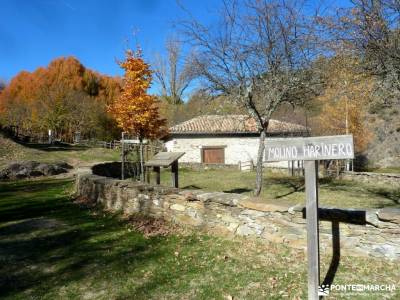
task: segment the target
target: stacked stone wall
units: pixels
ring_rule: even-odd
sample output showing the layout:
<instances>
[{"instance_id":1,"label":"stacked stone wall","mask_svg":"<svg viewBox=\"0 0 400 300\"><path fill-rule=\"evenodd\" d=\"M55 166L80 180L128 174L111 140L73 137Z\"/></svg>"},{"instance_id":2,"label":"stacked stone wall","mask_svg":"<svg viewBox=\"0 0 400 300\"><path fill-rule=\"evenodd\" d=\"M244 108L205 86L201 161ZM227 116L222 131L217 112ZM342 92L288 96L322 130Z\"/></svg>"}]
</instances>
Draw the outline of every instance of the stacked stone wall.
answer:
<instances>
[{"instance_id":1,"label":"stacked stone wall","mask_svg":"<svg viewBox=\"0 0 400 300\"><path fill-rule=\"evenodd\" d=\"M300 205L288 206L269 203L243 195L219 192L207 192L200 190L181 190L172 188L125 181L88 174L82 174L77 177L76 190L78 195L103 205L106 209L130 214L139 213L155 217L160 217L175 223L209 231L228 236L236 235L259 238L260 240L286 244L292 247L306 249L306 223L304 207ZM349 255L383 257L390 259L400 259L400 209L391 208L362 210L320 208L320 235L321 253L332 253L332 227L339 223L341 252Z\"/></svg>"},{"instance_id":2,"label":"stacked stone wall","mask_svg":"<svg viewBox=\"0 0 400 300\"><path fill-rule=\"evenodd\" d=\"M392 173L383 173L363 172L345 172L341 173L341 178L347 180L358 181L356 182L371 183L375 184L377 183L394 186L395 187L400 188L400 174Z\"/></svg>"}]
</instances>

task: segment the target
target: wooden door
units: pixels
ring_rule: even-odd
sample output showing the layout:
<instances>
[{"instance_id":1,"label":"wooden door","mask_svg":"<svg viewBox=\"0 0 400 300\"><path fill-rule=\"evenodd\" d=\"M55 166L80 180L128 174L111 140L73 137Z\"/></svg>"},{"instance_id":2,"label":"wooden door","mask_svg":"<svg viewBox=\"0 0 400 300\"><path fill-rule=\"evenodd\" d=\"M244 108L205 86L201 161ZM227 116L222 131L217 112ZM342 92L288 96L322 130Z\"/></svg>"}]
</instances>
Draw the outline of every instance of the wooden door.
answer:
<instances>
[{"instance_id":1,"label":"wooden door","mask_svg":"<svg viewBox=\"0 0 400 300\"><path fill-rule=\"evenodd\" d=\"M224 148L222 147L208 147L202 149L202 162L208 164L224 164Z\"/></svg>"}]
</instances>

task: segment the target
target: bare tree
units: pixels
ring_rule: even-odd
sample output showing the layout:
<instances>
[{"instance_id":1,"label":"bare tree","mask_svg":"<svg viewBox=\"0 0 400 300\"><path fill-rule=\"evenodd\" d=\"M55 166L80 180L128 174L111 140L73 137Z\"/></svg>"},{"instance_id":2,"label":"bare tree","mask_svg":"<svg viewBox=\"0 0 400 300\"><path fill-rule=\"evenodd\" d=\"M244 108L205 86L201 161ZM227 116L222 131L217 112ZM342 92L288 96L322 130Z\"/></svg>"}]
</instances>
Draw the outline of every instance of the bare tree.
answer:
<instances>
[{"instance_id":1,"label":"bare tree","mask_svg":"<svg viewBox=\"0 0 400 300\"><path fill-rule=\"evenodd\" d=\"M184 35L196 49L197 54L194 63L197 72L202 78L213 94L225 94L235 103L245 108L249 115L256 121L260 135L256 171L256 182L255 195L259 195L262 187L263 157L268 127L272 115L282 102L289 102L293 104L298 100L299 92L311 86L309 63L311 57L315 54L312 47L313 40L310 33L311 25L303 12L305 7L297 1L273 0L251 0L243 2L233 0L223 2L219 23L214 26L208 26L201 23L192 17L181 23L181 28Z\"/></svg>"},{"instance_id":2,"label":"bare tree","mask_svg":"<svg viewBox=\"0 0 400 300\"><path fill-rule=\"evenodd\" d=\"M400 0L352 0L352 6L345 9L337 9L336 14L324 18L325 28L331 31L328 39L333 41L332 45L343 47L348 51L352 51L357 56L361 57L363 61L363 68L362 72L367 72L376 78L378 83L375 92L378 92L378 97L384 100L386 106L391 106L394 100L399 105L400 93Z\"/></svg>"},{"instance_id":3,"label":"bare tree","mask_svg":"<svg viewBox=\"0 0 400 300\"><path fill-rule=\"evenodd\" d=\"M154 68L155 80L160 84L161 88L162 96L172 104L179 104L183 102L183 94L193 80L193 74L190 60L191 56L189 54L185 59L182 52L182 44L178 39L170 38L166 42L166 56L164 57L159 54L156 57L153 64Z\"/></svg>"}]
</instances>

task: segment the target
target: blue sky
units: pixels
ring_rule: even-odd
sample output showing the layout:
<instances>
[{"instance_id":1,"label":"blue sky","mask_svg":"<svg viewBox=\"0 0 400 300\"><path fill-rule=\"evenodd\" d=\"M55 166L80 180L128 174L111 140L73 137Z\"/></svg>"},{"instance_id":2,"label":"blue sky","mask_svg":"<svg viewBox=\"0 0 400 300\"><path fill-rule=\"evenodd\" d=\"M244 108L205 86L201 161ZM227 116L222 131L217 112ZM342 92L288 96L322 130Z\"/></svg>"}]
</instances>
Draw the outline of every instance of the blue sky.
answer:
<instances>
[{"instance_id":1,"label":"blue sky","mask_svg":"<svg viewBox=\"0 0 400 300\"><path fill-rule=\"evenodd\" d=\"M115 58L122 58L127 45L126 40L131 39L130 47L135 45L134 32L138 32L136 36L144 51L145 56L149 58L153 57L154 53L163 51L165 39L174 32L173 23L183 17L184 13L175 0L73 0L0 0L0 78L8 81L20 71L25 70L32 71L38 67L47 65L52 59L62 56L75 56L87 67L98 71L103 74L114 75L122 74L121 70L115 63ZM217 8L219 1L206 0L196 1L181 0L181 3L197 17L203 20L209 20Z\"/></svg>"},{"instance_id":2,"label":"blue sky","mask_svg":"<svg viewBox=\"0 0 400 300\"><path fill-rule=\"evenodd\" d=\"M0 0L0 79L9 80L22 70L32 71L41 66L45 66L53 59L62 56L75 56L87 67L108 75L122 75L121 70L115 62L116 58L122 58L127 45L126 40L131 39L130 47L136 45L132 33L137 32L136 36L144 51L144 55L148 59L152 58L156 52L163 52L165 39L174 33L173 23L183 18L185 14L175 0ZM179 0L195 17L203 22L211 22L215 16L221 1L217 0ZM342 4L348 0L330 0L331 4L335 2Z\"/></svg>"}]
</instances>

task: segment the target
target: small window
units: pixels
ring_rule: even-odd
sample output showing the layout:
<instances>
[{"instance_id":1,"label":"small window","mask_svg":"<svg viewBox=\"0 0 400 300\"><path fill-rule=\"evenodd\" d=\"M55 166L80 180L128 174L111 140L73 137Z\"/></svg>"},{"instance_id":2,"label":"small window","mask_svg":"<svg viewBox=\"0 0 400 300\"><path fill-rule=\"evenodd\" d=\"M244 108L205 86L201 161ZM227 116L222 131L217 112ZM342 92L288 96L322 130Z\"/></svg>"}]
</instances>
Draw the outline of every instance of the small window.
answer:
<instances>
[{"instance_id":1,"label":"small window","mask_svg":"<svg viewBox=\"0 0 400 300\"><path fill-rule=\"evenodd\" d=\"M225 147L218 146L215 147L204 147L201 149L202 153L202 163L209 164L224 164L225 162Z\"/></svg>"}]
</instances>

